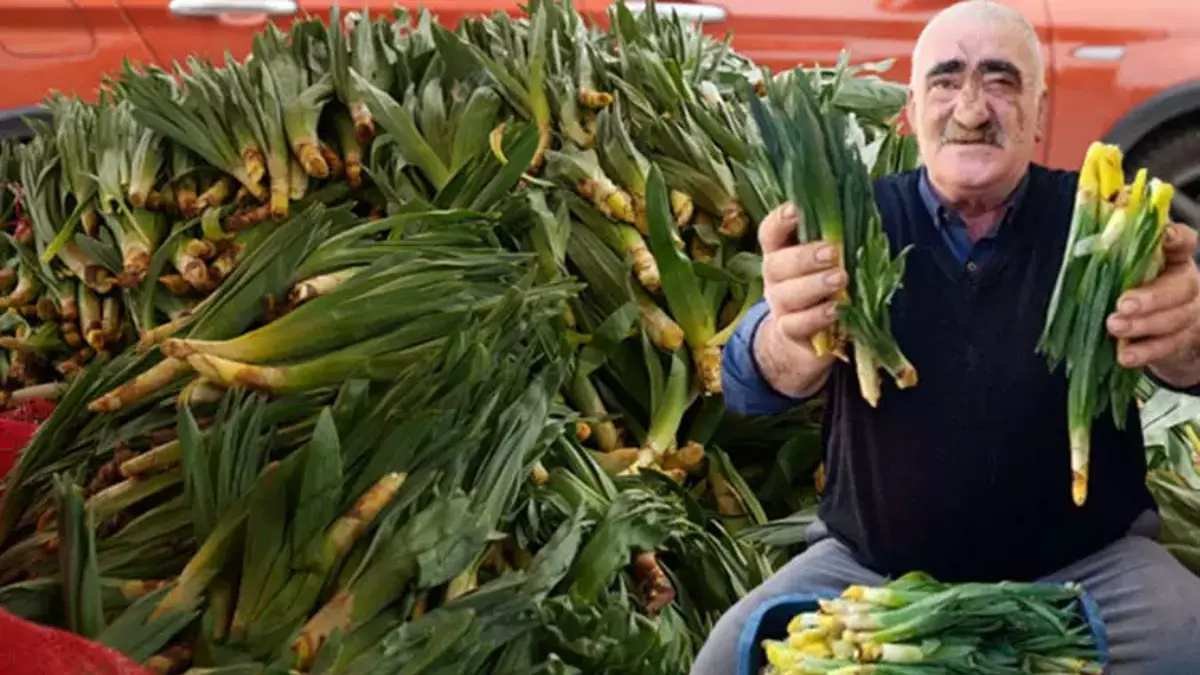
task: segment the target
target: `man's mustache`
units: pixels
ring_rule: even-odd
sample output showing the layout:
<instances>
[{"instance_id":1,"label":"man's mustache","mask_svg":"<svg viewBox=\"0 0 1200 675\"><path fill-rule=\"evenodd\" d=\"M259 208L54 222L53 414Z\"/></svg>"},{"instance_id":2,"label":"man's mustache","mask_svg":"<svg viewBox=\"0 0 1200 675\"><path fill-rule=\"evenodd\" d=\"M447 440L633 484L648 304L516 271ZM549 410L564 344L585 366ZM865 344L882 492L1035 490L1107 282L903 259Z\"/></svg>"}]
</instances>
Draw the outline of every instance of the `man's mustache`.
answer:
<instances>
[{"instance_id":1,"label":"man's mustache","mask_svg":"<svg viewBox=\"0 0 1200 675\"><path fill-rule=\"evenodd\" d=\"M1001 147L1001 129L994 123L989 123L985 126L973 129L967 129L952 121L945 126L941 140L942 144L983 144Z\"/></svg>"}]
</instances>

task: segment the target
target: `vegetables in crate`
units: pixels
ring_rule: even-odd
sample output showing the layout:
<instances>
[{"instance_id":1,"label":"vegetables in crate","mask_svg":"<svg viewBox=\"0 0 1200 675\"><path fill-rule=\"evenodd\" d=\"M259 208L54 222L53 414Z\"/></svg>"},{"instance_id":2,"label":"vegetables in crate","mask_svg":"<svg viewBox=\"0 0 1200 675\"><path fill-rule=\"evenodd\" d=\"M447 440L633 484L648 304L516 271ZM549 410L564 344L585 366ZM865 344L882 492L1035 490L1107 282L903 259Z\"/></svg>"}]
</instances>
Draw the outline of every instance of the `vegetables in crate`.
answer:
<instances>
[{"instance_id":1,"label":"vegetables in crate","mask_svg":"<svg viewBox=\"0 0 1200 675\"><path fill-rule=\"evenodd\" d=\"M1102 673L1091 629L1082 614L1081 591L1077 586L1004 582L992 584L943 584L921 573L909 573L882 587L850 586L837 599L821 600L818 611L798 615L788 624L786 640L763 640L769 665L765 672L771 675L850 673L987 673L1018 675L1022 673Z\"/></svg>"}]
</instances>

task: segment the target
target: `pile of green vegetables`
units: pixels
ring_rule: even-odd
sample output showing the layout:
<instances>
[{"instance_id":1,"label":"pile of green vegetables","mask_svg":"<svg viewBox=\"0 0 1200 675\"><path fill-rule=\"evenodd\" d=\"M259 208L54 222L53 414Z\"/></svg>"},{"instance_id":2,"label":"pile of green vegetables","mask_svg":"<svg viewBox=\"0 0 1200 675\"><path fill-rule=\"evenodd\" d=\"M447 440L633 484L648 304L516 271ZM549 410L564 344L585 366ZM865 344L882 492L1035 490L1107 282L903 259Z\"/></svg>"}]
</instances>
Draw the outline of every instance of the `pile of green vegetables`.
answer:
<instances>
[{"instance_id":1,"label":"pile of green vegetables","mask_svg":"<svg viewBox=\"0 0 1200 675\"><path fill-rule=\"evenodd\" d=\"M679 20L613 6L609 31L586 26L570 4L536 2L522 18L497 13L447 31L425 13L304 20L257 36L249 59L215 64L193 59L167 70L129 64L105 82L97 103L53 94L46 102L52 116L26 143L0 145L5 352L0 381L9 403L51 396L59 403L4 484L0 515L0 606L97 639L165 673L191 668L231 672L684 672L718 616L786 559L792 521L767 522L813 506L819 402L774 418L747 420L726 416L720 394L720 350L763 289L753 227L782 197L766 190L757 127L747 104L772 76ZM798 70L825 114L840 119L865 178L881 146L904 148L891 128L904 90L845 63L835 69Z\"/></svg>"},{"instance_id":2,"label":"pile of green vegetables","mask_svg":"<svg viewBox=\"0 0 1200 675\"><path fill-rule=\"evenodd\" d=\"M249 59L213 64L195 58L166 70L129 64L105 82L95 104L56 94L46 100L52 118L25 143L0 143L0 390L6 403L56 397L58 404L0 489L0 607L95 638L162 672L261 673L684 673L720 614L789 557L816 500L820 400L775 418L743 419L726 414L720 392L720 352L742 316L763 294L753 225L798 186L768 153L751 103L789 83L803 82L804 105L825 121L815 133L855 180L857 200L869 205L868 177L913 166L913 145L893 132L905 92L863 66L770 74L680 20L613 5L607 30L587 26L569 3L536 1L521 18L502 14L468 20L451 32L424 13L306 19L258 35ZM876 241L855 249L847 235L846 261L861 260L843 320L855 344L893 371L883 310L903 264ZM845 229L879 239L872 213L848 214Z\"/></svg>"}]
</instances>

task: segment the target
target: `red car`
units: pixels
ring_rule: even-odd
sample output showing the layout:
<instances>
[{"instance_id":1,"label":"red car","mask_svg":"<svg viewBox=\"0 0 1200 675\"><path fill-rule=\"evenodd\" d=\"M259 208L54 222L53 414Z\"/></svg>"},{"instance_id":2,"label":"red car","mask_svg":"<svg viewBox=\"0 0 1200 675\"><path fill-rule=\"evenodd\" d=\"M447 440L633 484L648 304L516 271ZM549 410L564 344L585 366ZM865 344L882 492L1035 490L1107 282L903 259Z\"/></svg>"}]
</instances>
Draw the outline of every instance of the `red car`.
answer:
<instances>
[{"instance_id":1,"label":"red car","mask_svg":"<svg viewBox=\"0 0 1200 675\"><path fill-rule=\"evenodd\" d=\"M1102 11L1093 0L1005 0L1034 22L1045 44L1050 88L1050 124L1040 160L1055 167L1078 167L1089 142L1100 138L1122 145L1133 163L1143 165L1179 186L1176 208L1178 218L1200 226L1200 1L1146 0L1130 5L1108 3ZM248 51L252 35L271 19L285 24L290 17L310 13L327 16L333 0L1 0L0 9L0 134L21 132L20 116L36 113L38 103L51 88L90 95L103 73L116 70L124 58L164 64L191 53L220 60L227 49L239 57ZM849 48L855 61L896 58L896 67L888 76L906 81L912 45L926 20L951 0L839 0L832 2L781 0L715 0L711 2L658 2L657 9L703 20L706 31L719 36L732 31L736 48L759 63L782 69L796 64L831 63L842 48ZM519 0L425 0L421 3L451 27L465 16L500 10L519 13ZM383 12L397 5L417 8L417 3L388 0L348 0L342 7ZM594 21L605 23L610 0L574 0L576 8Z\"/></svg>"}]
</instances>

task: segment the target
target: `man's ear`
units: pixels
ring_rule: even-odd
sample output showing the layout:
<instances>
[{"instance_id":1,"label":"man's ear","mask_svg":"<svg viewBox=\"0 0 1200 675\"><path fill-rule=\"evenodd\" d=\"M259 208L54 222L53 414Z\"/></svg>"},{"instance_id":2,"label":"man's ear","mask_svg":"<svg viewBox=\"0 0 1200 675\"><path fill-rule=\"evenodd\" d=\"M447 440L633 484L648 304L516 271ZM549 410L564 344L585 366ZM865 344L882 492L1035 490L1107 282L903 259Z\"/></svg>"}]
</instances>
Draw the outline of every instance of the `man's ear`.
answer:
<instances>
[{"instance_id":1,"label":"man's ear","mask_svg":"<svg viewBox=\"0 0 1200 675\"><path fill-rule=\"evenodd\" d=\"M1049 96L1047 91L1044 87L1042 93L1039 95L1035 134L1035 143L1042 143L1045 139L1045 133L1048 123L1048 113L1049 109L1048 102Z\"/></svg>"},{"instance_id":2,"label":"man's ear","mask_svg":"<svg viewBox=\"0 0 1200 675\"><path fill-rule=\"evenodd\" d=\"M915 96L912 87L908 86L906 101L902 113L902 118L901 120L903 127L907 128L910 132L915 133L917 129L917 121Z\"/></svg>"}]
</instances>

